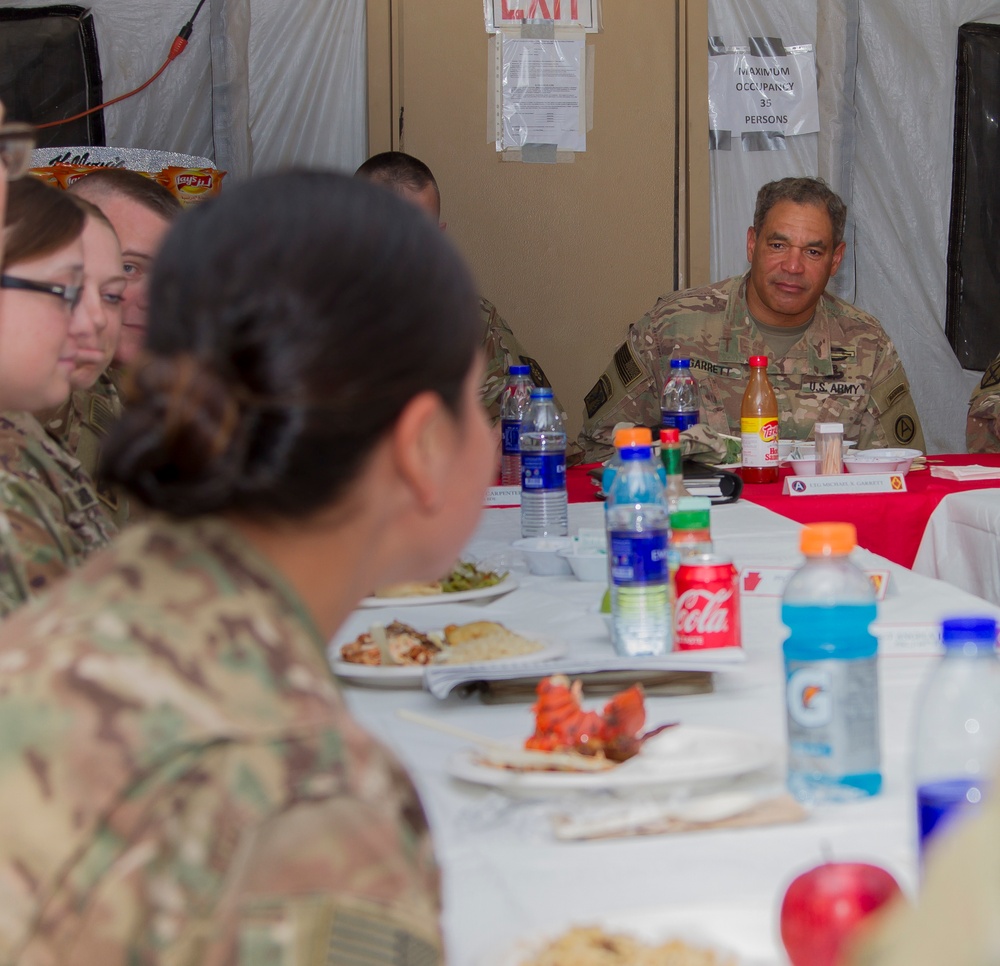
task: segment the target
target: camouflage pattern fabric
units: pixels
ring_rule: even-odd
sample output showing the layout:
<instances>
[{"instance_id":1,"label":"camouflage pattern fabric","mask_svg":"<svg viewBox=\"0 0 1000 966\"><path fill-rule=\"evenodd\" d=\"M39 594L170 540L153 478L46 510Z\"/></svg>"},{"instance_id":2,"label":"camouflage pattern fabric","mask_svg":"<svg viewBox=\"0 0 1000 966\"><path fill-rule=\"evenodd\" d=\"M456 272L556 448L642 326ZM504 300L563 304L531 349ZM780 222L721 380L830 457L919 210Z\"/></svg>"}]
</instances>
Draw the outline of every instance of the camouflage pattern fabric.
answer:
<instances>
[{"instance_id":1,"label":"camouflage pattern fabric","mask_svg":"<svg viewBox=\"0 0 1000 966\"><path fill-rule=\"evenodd\" d=\"M997 356L986 370L979 385L972 394L967 420L966 435L967 450L971 453L982 452L993 453L1000 452L1000 356Z\"/></svg>"},{"instance_id":2,"label":"camouflage pattern fabric","mask_svg":"<svg viewBox=\"0 0 1000 966\"><path fill-rule=\"evenodd\" d=\"M48 595L7 619L0 634L0 714L9 724L0 747L0 962L32 966L222 966L317 966L331 964L430 966L440 961L439 882L424 814L412 785L396 761L349 717L327 665L323 640L285 581L228 525L214 518L179 525L156 518L133 527Z\"/></svg>"},{"instance_id":3,"label":"camouflage pattern fabric","mask_svg":"<svg viewBox=\"0 0 1000 966\"><path fill-rule=\"evenodd\" d=\"M718 434L740 435L740 404L749 376L748 357L757 354L769 355L766 344L749 315L745 302L746 274L704 287L661 297L648 315L634 324L603 375L585 398L585 422L579 438L587 461L606 458L611 453L611 430L621 420L647 426L660 424L659 396L673 357L688 357L700 390L702 421ZM815 318L806 335L781 358L769 358L768 374L778 400L781 437L808 440L817 421L843 422L845 439L857 440L860 449L885 446L925 447L922 431L903 367L892 343L877 320L840 299L824 293L816 308Z\"/></svg>"},{"instance_id":4,"label":"camouflage pattern fabric","mask_svg":"<svg viewBox=\"0 0 1000 966\"><path fill-rule=\"evenodd\" d=\"M500 421L500 408L502 392L508 378L508 370L511 365L526 365L530 367L532 380L537 387L550 387L551 384L539 364L532 358L526 355L507 323L499 314L495 306L482 297L480 303L481 317L484 328L482 342L486 360L486 371L480 390L480 399L495 425ZM565 411L555 396L555 405L560 412Z\"/></svg>"},{"instance_id":5,"label":"camouflage pattern fabric","mask_svg":"<svg viewBox=\"0 0 1000 966\"><path fill-rule=\"evenodd\" d=\"M98 498L92 481L79 462L59 447L34 417L25 413L0 414L0 614L6 614L31 597L43 592L70 569L77 566L94 551L103 547L117 534L118 528Z\"/></svg>"},{"instance_id":6,"label":"camouflage pattern fabric","mask_svg":"<svg viewBox=\"0 0 1000 966\"><path fill-rule=\"evenodd\" d=\"M914 906L899 899L885 913L878 911L872 923L862 931L859 945L849 947L844 966L995 966L1000 948L1000 924L997 913L1000 897L1000 797L987 794L981 804L941 832L928 848L923 868L920 893Z\"/></svg>"},{"instance_id":7,"label":"camouflage pattern fabric","mask_svg":"<svg viewBox=\"0 0 1000 966\"><path fill-rule=\"evenodd\" d=\"M69 454L79 460L85 470L95 482L97 495L120 530L129 520L129 498L123 491L102 481L98 472L103 441L121 417L123 409L118 389L110 374L106 371L89 390L75 390L65 404L41 420L50 436Z\"/></svg>"}]
</instances>

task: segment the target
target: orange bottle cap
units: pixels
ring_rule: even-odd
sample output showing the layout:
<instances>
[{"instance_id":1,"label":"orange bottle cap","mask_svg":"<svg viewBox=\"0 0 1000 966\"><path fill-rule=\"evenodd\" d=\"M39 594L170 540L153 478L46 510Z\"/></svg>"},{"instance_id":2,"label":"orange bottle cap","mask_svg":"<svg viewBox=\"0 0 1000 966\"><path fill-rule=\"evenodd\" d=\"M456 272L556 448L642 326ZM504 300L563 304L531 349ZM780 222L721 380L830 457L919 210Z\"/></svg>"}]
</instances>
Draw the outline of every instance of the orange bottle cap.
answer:
<instances>
[{"instance_id":1,"label":"orange bottle cap","mask_svg":"<svg viewBox=\"0 0 1000 966\"><path fill-rule=\"evenodd\" d=\"M651 430L647 427L630 427L620 429L614 433L614 444L616 448L620 448L624 446L652 446L652 435Z\"/></svg>"},{"instance_id":2,"label":"orange bottle cap","mask_svg":"<svg viewBox=\"0 0 1000 966\"><path fill-rule=\"evenodd\" d=\"M802 531L800 539L800 548L803 553L810 556L848 555L857 544L856 525L849 523L817 523L805 527Z\"/></svg>"}]
</instances>

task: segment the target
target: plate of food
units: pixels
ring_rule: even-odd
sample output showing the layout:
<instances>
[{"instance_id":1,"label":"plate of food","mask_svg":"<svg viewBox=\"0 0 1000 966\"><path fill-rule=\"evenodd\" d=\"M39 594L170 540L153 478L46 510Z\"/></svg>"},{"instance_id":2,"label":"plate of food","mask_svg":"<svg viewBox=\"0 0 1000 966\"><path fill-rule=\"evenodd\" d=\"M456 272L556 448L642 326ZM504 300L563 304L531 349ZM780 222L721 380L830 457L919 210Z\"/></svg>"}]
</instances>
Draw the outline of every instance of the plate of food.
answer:
<instances>
[{"instance_id":1,"label":"plate of food","mask_svg":"<svg viewBox=\"0 0 1000 966\"><path fill-rule=\"evenodd\" d=\"M423 582L411 582L383 587L359 602L358 607L364 608L412 606L426 605L445 602L452 603L481 600L497 597L516 589L518 582L515 576L508 572L492 569L467 561L460 561L449 574L437 581Z\"/></svg>"},{"instance_id":2,"label":"plate of food","mask_svg":"<svg viewBox=\"0 0 1000 966\"><path fill-rule=\"evenodd\" d=\"M600 712L583 708L581 682L570 682L564 675L553 675L540 682L534 710L536 731L526 740L484 744L458 752L449 762L449 772L453 778L511 793L551 794L596 790L629 791L739 776L770 767L778 758L779 750L774 743L742 731L666 723L647 729L642 688L638 684L612 697Z\"/></svg>"},{"instance_id":3,"label":"plate of food","mask_svg":"<svg viewBox=\"0 0 1000 966\"><path fill-rule=\"evenodd\" d=\"M783 961L774 938L773 914L767 906L746 904L714 906L653 908L598 916L521 942L483 960L481 966L555 966L567 963L584 965L592 963L602 966L633 966L638 963L648 966L774 966Z\"/></svg>"},{"instance_id":4,"label":"plate of food","mask_svg":"<svg viewBox=\"0 0 1000 966\"><path fill-rule=\"evenodd\" d=\"M469 665L495 661L529 664L553 659L565 653L565 645L520 634L493 621L477 621L461 625L451 624L441 629L424 632L398 620L387 624L374 624L367 631L347 641L330 645L331 666L337 676L354 683L378 687L421 687L427 667L446 665Z\"/></svg>"}]
</instances>

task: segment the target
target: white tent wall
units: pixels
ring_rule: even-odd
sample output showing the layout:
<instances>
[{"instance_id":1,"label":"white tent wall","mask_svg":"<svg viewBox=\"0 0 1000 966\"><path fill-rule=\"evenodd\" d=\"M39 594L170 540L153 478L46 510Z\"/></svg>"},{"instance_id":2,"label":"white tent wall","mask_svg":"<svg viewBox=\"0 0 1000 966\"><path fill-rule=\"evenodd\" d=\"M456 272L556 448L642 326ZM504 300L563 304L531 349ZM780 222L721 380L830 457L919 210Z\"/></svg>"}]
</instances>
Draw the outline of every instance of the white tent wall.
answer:
<instances>
[{"instance_id":1,"label":"white tent wall","mask_svg":"<svg viewBox=\"0 0 1000 966\"><path fill-rule=\"evenodd\" d=\"M963 452L967 400L981 373L962 370L945 336L946 260L950 213L952 148L957 32L963 22L1000 18L1000 2L965 0L814 0L776 4L771 0L709 0L710 32L729 44L745 44L748 36L780 37L787 43L816 43L819 72L821 133L786 139L786 151L712 152L712 270L718 279L745 268L745 232L752 219L753 200L760 183L791 174L818 174L827 179L849 204L848 257L830 288L880 319L894 341L908 373L930 452Z\"/></svg>"},{"instance_id":2,"label":"white tent wall","mask_svg":"<svg viewBox=\"0 0 1000 966\"><path fill-rule=\"evenodd\" d=\"M319 0L289 4L279 0L207 0L199 16L188 49L145 91L104 111L108 145L157 149L210 157L235 180L293 164L353 170L367 155L365 0ZM94 16L106 100L140 85L161 65L177 32L193 13L198 0L155 4L147 0L92 0L89 7ZM53 0L0 0L2 6L25 8L49 6Z\"/></svg>"}]
</instances>

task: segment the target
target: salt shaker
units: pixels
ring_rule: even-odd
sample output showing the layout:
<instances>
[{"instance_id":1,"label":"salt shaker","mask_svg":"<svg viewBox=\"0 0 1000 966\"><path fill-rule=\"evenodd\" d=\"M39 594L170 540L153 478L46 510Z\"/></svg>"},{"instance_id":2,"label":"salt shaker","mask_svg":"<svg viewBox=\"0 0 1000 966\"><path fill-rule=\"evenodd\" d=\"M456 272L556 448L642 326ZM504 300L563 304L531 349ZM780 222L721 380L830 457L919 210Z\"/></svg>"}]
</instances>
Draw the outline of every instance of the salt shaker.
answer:
<instances>
[{"instance_id":1,"label":"salt shaker","mask_svg":"<svg viewBox=\"0 0 1000 966\"><path fill-rule=\"evenodd\" d=\"M815 423L815 434L816 455L820 475L838 475L843 473L843 455L842 448L844 427L842 423Z\"/></svg>"}]
</instances>

